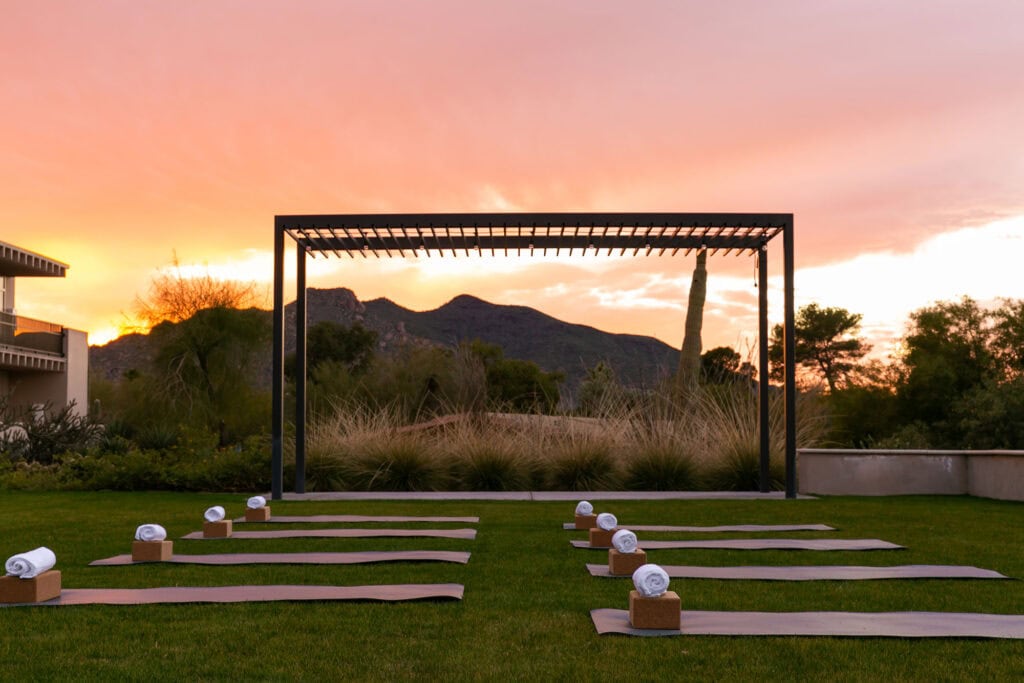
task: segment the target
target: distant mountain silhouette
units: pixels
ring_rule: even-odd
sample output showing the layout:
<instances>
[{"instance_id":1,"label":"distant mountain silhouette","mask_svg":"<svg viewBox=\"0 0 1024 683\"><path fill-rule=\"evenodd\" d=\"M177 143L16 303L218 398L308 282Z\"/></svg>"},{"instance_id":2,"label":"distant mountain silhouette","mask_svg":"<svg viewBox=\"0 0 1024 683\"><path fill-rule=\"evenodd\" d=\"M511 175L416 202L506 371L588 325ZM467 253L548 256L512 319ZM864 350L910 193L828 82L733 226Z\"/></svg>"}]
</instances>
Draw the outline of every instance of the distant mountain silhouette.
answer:
<instances>
[{"instance_id":1,"label":"distant mountain silhouette","mask_svg":"<svg viewBox=\"0 0 1024 683\"><path fill-rule=\"evenodd\" d=\"M474 339L501 345L507 357L534 361L544 370L565 372L568 387L576 387L588 370L602 360L611 365L621 383L636 386L651 386L676 366L678 351L653 337L605 332L589 326L565 322L526 306L494 304L469 295L460 295L437 309L421 312L412 311L383 298L365 302L366 325L373 327L377 324L403 328L409 335L447 346Z\"/></svg>"},{"instance_id":2,"label":"distant mountain silhouette","mask_svg":"<svg viewBox=\"0 0 1024 683\"><path fill-rule=\"evenodd\" d=\"M602 361L611 365L619 381L629 386L651 386L675 368L679 351L653 337L605 332L589 326L564 322L527 306L497 305L466 294L458 296L437 309L419 312L405 308L385 298L362 302L348 288L314 289L307 291L307 309L309 326L321 321L331 321L349 326L357 322L379 333L379 352L387 353L405 344L416 343L453 347L462 341L477 339L502 346L506 357L534 361L544 370L565 372L567 390L572 394L589 369ZM90 364L95 372L110 379L116 379L132 368L142 369L151 356L144 336L130 335L90 349ZM294 349L294 302L286 306L286 351Z\"/></svg>"}]
</instances>

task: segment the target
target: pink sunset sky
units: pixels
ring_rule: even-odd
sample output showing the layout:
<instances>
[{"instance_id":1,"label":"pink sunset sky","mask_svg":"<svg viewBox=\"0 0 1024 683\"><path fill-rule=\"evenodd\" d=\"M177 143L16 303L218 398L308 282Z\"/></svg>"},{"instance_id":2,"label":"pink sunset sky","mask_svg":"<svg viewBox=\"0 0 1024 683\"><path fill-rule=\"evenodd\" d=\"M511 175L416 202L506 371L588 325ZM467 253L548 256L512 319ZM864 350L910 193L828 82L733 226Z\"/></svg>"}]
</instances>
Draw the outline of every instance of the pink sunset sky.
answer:
<instances>
[{"instance_id":1,"label":"pink sunset sky","mask_svg":"<svg viewBox=\"0 0 1024 683\"><path fill-rule=\"evenodd\" d=\"M674 211L785 212L795 214L797 306L814 301L864 314L864 331L881 349L901 334L908 312L941 299L1024 297L1019 263L1024 254L1024 3L985 1L675 1L626 3L595 0L304 2L249 0L40 2L6 3L0 30L0 239L71 264L66 280L19 280L17 313L87 330L94 344L113 338L133 300L176 253L183 266L270 285L274 214L460 211ZM436 307L462 292L497 302L530 305L556 317L613 331L652 335L679 346L693 258L319 259L308 264L310 287L348 286L363 300L384 296L417 311ZM747 348L757 336L753 257L711 258L704 345ZM781 243L771 250L771 320L781 320Z\"/></svg>"}]
</instances>

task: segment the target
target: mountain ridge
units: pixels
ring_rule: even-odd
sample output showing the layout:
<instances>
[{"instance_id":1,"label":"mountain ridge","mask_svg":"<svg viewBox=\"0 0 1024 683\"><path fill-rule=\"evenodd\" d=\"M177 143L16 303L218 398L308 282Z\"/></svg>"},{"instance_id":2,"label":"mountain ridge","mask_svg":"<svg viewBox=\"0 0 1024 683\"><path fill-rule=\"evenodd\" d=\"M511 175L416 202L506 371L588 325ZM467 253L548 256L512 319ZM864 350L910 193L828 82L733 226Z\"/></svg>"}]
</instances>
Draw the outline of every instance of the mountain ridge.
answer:
<instances>
[{"instance_id":1,"label":"mountain ridge","mask_svg":"<svg viewBox=\"0 0 1024 683\"><path fill-rule=\"evenodd\" d=\"M563 321L529 306L496 304L468 294L460 294L435 309L416 312L382 296L362 303L348 287L326 289L310 288L307 292L308 325L329 321L348 326L358 323L378 333L378 352L389 353L407 344L429 344L451 348L463 341L479 340L501 346L506 357L536 362L543 370L565 372L567 389L572 393L589 370L601 361L611 365L621 383L635 387L652 386L673 370L677 361L678 350L650 336L607 332L591 326ZM101 346L90 347L90 362L96 372L108 379L116 379L132 368L140 368L149 356L144 339L134 335L119 338ZM294 350L295 302L290 302L285 309L286 351Z\"/></svg>"}]
</instances>

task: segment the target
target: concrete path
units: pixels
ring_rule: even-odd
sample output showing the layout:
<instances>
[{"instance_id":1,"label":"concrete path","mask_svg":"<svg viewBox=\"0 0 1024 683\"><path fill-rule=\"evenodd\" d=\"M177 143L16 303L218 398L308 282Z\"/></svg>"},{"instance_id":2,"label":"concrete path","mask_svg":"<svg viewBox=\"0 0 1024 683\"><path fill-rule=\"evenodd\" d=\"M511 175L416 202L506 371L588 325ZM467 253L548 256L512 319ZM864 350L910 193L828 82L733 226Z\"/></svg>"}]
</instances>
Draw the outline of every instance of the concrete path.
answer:
<instances>
[{"instance_id":1,"label":"concrete path","mask_svg":"<svg viewBox=\"0 0 1024 683\"><path fill-rule=\"evenodd\" d=\"M624 491L567 492L563 491L470 492L317 492L301 494L286 492L282 495L285 501L346 501L369 500L469 500L519 501L532 501L635 500L785 500L784 492L716 492L668 491L664 492ZM814 499L813 496L799 495L798 499Z\"/></svg>"}]
</instances>

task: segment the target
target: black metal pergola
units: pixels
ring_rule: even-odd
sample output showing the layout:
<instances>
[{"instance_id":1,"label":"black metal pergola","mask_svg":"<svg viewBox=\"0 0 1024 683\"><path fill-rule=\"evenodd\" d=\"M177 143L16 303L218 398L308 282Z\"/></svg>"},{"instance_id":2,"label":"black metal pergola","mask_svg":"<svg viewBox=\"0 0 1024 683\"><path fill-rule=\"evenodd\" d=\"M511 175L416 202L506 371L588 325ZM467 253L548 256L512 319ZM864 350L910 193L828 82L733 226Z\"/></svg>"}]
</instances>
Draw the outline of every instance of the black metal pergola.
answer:
<instances>
[{"instance_id":1,"label":"black metal pergola","mask_svg":"<svg viewBox=\"0 0 1024 683\"><path fill-rule=\"evenodd\" d=\"M796 498L796 454L794 330L794 269L793 214L768 213L643 213L490 213L286 215L274 217L274 291L272 382L272 499L279 500L283 494L284 399L285 381L284 248L286 235L296 243L295 493L305 493L306 351L306 254L358 257L394 257L471 256L479 254L599 254L661 255L705 249L711 254L756 254L759 292L759 385L760 491L767 492L769 463L767 273L768 243L779 234L783 236L784 321L785 497Z\"/></svg>"}]
</instances>

